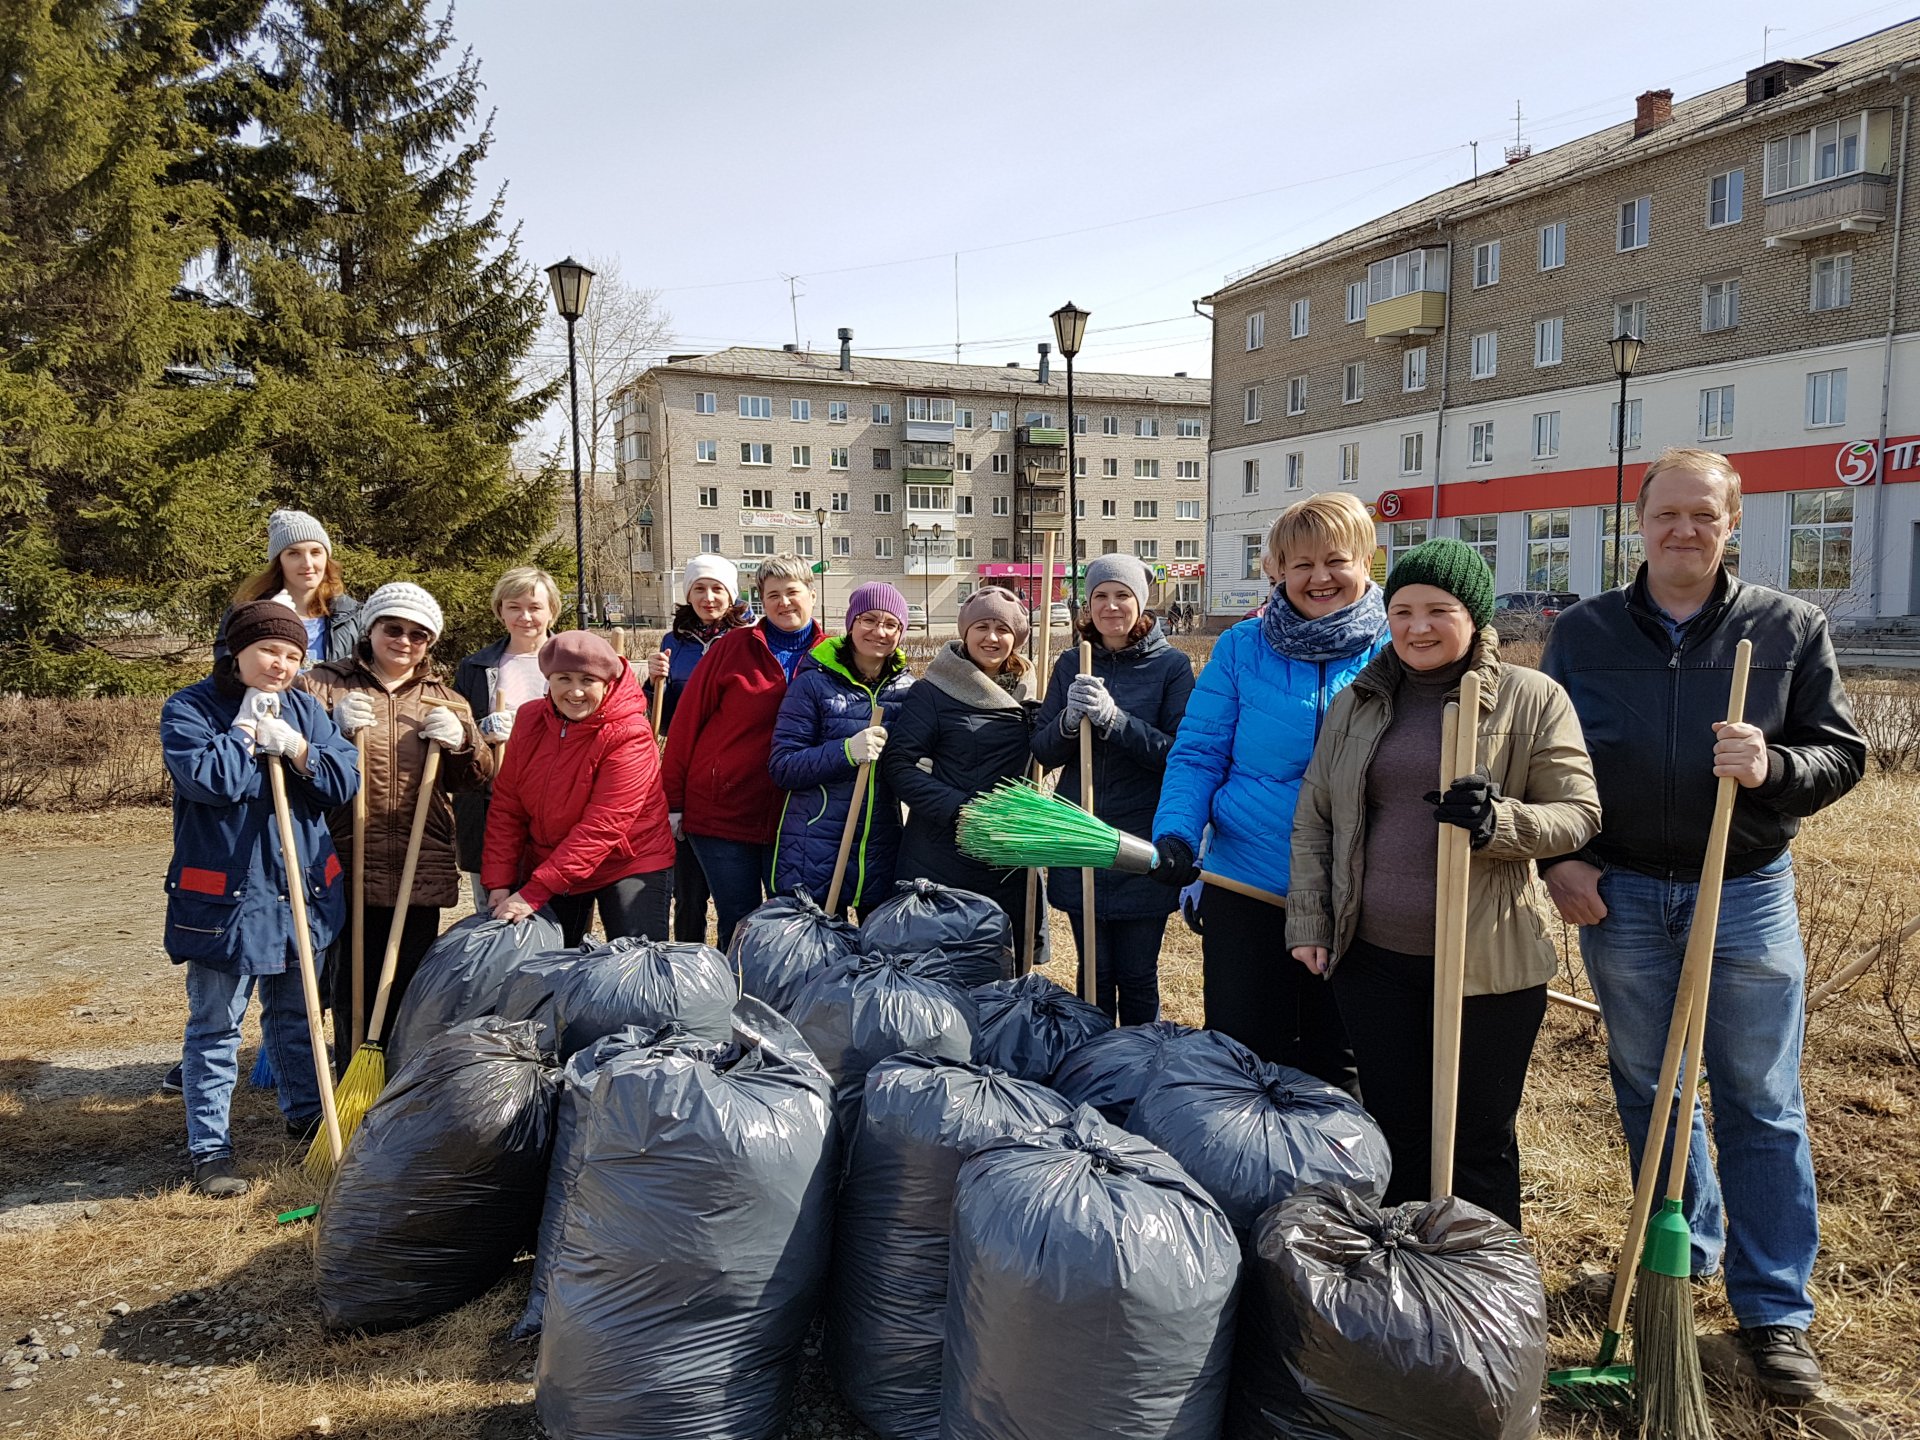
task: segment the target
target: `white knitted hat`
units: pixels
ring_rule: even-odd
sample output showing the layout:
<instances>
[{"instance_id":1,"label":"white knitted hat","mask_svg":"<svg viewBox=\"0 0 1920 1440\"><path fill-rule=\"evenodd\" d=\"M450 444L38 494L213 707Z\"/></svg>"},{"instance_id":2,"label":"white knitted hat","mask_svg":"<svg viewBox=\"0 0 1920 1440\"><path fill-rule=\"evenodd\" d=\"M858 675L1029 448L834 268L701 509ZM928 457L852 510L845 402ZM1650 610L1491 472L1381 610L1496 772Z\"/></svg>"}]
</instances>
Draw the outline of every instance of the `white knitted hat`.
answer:
<instances>
[{"instance_id":1,"label":"white knitted hat","mask_svg":"<svg viewBox=\"0 0 1920 1440\"><path fill-rule=\"evenodd\" d=\"M332 546L330 538L321 522L307 512L289 509L273 511L268 520L269 530L268 564L274 563L282 551L292 544L317 541L331 554Z\"/></svg>"},{"instance_id":2,"label":"white knitted hat","mask_svg":"<svg viewBox=\"0 0 1920 1440\"><path fill-rule=\"evenodd\" d=\"M683 574L683 593L690 592L692 585L700 579L715 579L725 587L730 598L737 600L740 594L738 569L735 563L718 554L700 553L686 561Z\"/></svg>"},{"instance_id":3,"label":"white knitted hat","mask_svg":"<svg viewBox=\"0 0 1920 1440\"><path fill-rule=\"evenodd\" d=\"M407 582L391 582L380 587L369 597L360 613L368 629L381 618L394 617L415 621L431 631L436 639L444 632L444 621L441 608L428 591L418 585Z\"/></svg>"}]
</instances>

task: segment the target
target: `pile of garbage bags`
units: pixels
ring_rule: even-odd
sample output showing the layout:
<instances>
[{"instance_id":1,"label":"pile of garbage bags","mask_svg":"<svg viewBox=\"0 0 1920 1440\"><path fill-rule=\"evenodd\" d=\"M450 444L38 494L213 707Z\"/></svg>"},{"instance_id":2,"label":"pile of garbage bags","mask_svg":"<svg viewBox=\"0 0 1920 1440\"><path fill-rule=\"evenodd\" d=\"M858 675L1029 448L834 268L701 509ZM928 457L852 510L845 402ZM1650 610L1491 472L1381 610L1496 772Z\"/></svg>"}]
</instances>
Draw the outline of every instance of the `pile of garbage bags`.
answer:
<instances>
[{"instance_id":1,"label":"pile of garbage bags","mask_svg":"<svg viewBox=\"0 0 1920 1440\"><path fill-rule=\"evenodd\" d=\"M382 1042L388 1071L394 1075L424 1043L465 1021L500 1012L497 1005L510 976L537 956L564 945L560 925L543 909L518 925L477 915L461 919L440 936L421 959Z\"/></svg>"}]
</instances>

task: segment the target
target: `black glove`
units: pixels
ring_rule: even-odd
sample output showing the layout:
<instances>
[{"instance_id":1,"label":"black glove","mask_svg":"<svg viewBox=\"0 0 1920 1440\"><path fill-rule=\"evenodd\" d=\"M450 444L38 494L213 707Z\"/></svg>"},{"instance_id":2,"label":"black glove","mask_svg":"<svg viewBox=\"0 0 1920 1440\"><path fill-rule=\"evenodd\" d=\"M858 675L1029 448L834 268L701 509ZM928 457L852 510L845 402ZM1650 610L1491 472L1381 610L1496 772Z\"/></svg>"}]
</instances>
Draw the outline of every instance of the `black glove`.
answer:
<instances>
[{"instance_id":1,"label":"black glove","mask_svg":"<svg viewBox=\"0 0 1920 1440\"><path fill-rule=\"evenodd\" d=\"M1156 881L1171 888L1182 889L1198 877L1198 868L1194 851L1185 841L1175 836L1170 835L1156 838L1154 845L1159 861L1149 873Z\"/></svg>"},{"instance_id":2,"label":"black glove","mask_svg":"<svg viewBox=\"0 0 1920 1440\"><path fill-rule=\"evenodd\" d=\"M1456 780L1443 795L1439 791L1428 792L1424 798L1436 807L1437 822L1458 826L1469 832L1471 849L1482 849L1492 838L1496 824L1495 802L1501 798L1497 785L1489 779L1475 775Z\"/></svg>"}]
</instances>

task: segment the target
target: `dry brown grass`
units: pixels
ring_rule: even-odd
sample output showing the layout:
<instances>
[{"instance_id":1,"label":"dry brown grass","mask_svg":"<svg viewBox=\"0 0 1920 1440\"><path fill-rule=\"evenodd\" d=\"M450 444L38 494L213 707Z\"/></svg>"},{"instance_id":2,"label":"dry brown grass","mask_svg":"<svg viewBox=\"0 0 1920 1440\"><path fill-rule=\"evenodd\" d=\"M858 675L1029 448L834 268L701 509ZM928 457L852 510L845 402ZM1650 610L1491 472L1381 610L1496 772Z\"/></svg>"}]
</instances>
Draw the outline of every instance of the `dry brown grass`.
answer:
<instances>
[{"instance_id":1,"label":"dry brown grass","mask_svg":"<svg viewBox=\"0 0 1920 1440\"><path fill-rule=\"evenodd\" d=\"M17 807L67 811L165 803L171 797L171 782L162 763L157 742L160 699L27 700L17 695L0 696L0 811Z\"/></svg>"}]
</instances>

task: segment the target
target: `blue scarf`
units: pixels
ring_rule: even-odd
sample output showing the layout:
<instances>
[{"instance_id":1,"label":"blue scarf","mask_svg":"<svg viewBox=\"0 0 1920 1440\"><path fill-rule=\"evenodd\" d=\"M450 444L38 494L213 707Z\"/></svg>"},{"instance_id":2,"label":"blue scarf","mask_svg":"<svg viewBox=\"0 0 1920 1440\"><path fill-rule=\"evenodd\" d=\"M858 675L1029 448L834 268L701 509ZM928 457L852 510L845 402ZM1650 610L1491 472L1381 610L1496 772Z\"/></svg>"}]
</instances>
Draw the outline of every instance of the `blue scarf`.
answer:
<instances>
[{"instance_id":1,"label":"blue scarf","mask_svg":"<svg viewBox=\"0 0 1920 1440\"><path fill-rule=\"evenodd\" d=\"M768 619L760 623L768 646L782 667L787 679L791 681L799 661L817 640L815 627L810 623L795 631L784 631Z\"/></svg>"},{"instance_id":2,"label":"blue scarf","mask_svg":"<svg viewBox=\"0 0 1920 1440\"><path fill-rule=\"evenodd\" d=\"M1290 660L1313 663L1348 658L1365 650L1386 633L1387 625L1381 588L1370 581L1359 600L1319 620L1302 617L1287 601L1282 586L1275 586L1262 619L1263 635L1276 653Z\"/></svg>"}]
</instances>

